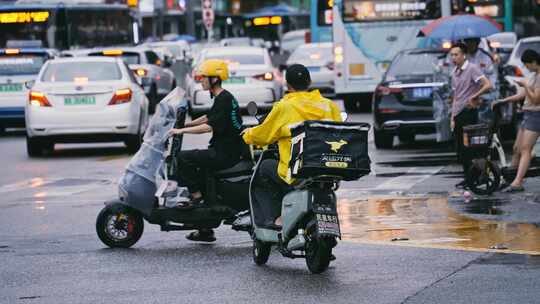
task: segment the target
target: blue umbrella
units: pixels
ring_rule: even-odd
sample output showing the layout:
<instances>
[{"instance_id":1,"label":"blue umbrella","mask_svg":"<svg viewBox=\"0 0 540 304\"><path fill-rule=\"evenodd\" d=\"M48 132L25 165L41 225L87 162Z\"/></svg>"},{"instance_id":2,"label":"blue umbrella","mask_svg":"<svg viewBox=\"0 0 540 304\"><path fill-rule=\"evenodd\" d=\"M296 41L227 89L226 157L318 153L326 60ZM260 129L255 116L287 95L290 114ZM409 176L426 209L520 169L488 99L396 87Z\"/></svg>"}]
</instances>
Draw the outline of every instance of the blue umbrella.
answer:
<instances>
[{"instance_id":1,"label":"blue umbrella","mask_svg":"<svg viewBox=\"0 0 540 304\"><path fill-rule=\"evenodd\" d=\"M484 17L475 15L463 14L465 15L457 15L440 18L430 23L420 30L418 37L427 37L433 39L455 41L470 38L479 38L488 36L500 32L500 25L488 17Z\"/></svg>"}]
</instances>

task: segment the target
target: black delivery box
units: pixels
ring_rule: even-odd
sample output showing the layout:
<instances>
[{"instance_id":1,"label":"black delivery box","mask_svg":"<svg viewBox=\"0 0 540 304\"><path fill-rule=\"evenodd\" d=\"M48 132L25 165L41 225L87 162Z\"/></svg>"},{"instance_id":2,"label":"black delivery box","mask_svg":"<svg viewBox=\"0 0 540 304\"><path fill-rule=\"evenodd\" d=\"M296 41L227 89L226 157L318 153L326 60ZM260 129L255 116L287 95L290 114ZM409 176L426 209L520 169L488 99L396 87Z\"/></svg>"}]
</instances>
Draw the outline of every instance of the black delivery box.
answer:
<instances>
[{"instance_id":1,"label":"black delivery box","mask_svg":"<svg viewBox=\"0 0 540 304\"><path fill-rule=\"evenodd\" d=\"M305 178L323 176L333 177L348 181L357 179L370 173L370 159L368 153L368 133L371 125L364 123L358 123L323 121L305 121L291 128L292 143L291 158L289 164L289 175L293 178Z\"/></svg>"}]
</instances>

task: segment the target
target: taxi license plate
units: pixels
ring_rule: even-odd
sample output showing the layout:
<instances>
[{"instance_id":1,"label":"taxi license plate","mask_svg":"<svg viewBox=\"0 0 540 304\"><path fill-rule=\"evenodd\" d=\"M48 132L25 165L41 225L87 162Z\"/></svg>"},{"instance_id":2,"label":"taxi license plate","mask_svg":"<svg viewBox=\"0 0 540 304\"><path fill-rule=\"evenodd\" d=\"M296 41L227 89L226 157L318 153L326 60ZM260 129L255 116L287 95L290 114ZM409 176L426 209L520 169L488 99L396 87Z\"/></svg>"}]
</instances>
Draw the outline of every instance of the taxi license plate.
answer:
<instances>
[{"instance_id":1,"label":"taxi license plate","mask_svg":"<svg viewBox=\"0 0 540 304\"><path fill-rule=\"evenodd\" d=\"M0 86L0 92L4 93L13 92L19 92L23 90L23 88L22 84L3 84L1 85Z\"/></svg>"},{"instance_id":2,"label":"taxi license plate","mask_svg":"<svg viewBox=\"0 0 540 304\"><path fill-rule=\"evenodd\" d=\"M245 78L243 77L232 77L228 79L223 83L230 84L244 84L245 82Z\"/></svg>"},{"instance_id":3,"label":"taxi license plate","mask_svg":"<svg viewBox=\"0 0 540 304\"><path fill-rule=\"evenodd\" d=\"M96 104L96 100L95 96L76 96L72 97L65 97L64 100L64 105L68 106L79 105L94 105Z\"/></svg>"}]
</instances>

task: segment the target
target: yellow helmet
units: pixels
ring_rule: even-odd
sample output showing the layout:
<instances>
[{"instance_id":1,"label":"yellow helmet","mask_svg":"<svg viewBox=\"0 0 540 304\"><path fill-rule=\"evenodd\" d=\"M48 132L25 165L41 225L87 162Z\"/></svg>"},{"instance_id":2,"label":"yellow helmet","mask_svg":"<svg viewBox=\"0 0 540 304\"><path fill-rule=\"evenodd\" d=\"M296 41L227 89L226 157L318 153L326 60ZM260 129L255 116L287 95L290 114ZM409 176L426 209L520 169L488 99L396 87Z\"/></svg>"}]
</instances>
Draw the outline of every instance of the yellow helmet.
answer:
<instances>
[{"instance_id":1,"label":"yellow helmet","mask_svg":"<svg viewBox=\"0 0 540 304\"><path fill-rule=\"evenodd\" d=\"M227 80L229 77L228 67L227 63L223 60L215 59L210 59L205 61L201 64L197 70L197 74L201 76L208 77L219 77L223 81Z\"/></svg>"}]
</instances>

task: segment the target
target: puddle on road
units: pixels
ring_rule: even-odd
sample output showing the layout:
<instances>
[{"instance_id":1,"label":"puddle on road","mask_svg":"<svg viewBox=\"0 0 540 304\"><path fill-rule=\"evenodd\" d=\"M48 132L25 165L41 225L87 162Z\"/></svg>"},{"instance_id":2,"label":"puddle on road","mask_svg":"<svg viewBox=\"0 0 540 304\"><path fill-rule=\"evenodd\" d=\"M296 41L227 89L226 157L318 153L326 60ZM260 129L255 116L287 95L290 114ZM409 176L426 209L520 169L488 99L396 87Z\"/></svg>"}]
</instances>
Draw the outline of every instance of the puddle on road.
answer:
<instances>
[{"instance_id":1,"label":"puddle on road","mask_svg":"<svg viewBox=\"0 0 540 304\"><path fill-rule=\"evenodd\" d=\"M540 229L535 225L473 219L460 214L453 210L448 204L448 199L443 197L437 198L372 197L364 201L340 200L338 206L341 226L344 240L369 243L421 247L516 253L540 255ZM472 211L479 212L497 212L496 204L501 203L495 201L492 206L480 203L471 205ZM498 250L489 248L506 248Z\"/></svg>"}]
</instances>

